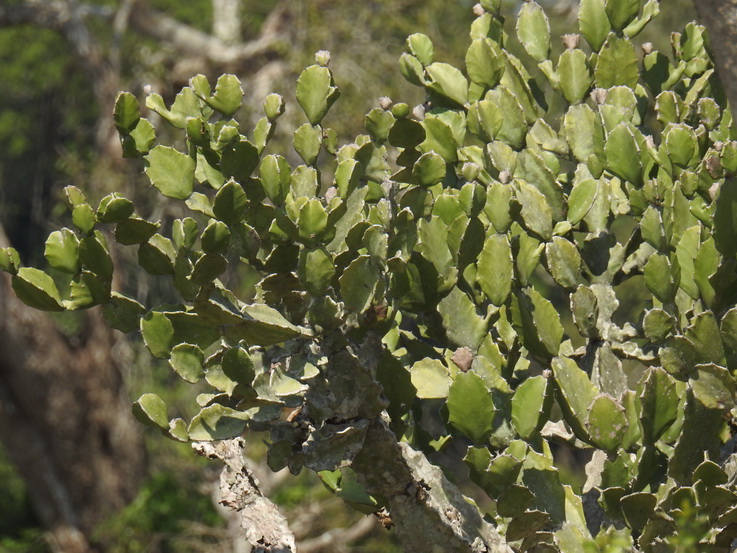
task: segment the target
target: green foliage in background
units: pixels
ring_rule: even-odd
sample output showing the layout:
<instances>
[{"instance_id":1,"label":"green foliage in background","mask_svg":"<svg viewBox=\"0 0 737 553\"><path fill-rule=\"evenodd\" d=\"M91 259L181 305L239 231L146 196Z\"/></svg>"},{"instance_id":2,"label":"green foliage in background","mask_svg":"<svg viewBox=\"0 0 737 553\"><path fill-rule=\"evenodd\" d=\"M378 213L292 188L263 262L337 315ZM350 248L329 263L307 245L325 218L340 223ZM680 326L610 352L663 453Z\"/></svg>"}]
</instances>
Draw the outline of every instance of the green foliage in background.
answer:
<instances>
[{"instance_id":1,"label":"green foliage in background","mask_svg":"<svg viewBox=\"0 0 737 553\"><path fill-rule=\"evenodd\" d=\"M50 193L55 181L69 179L75 165L90 162L92 130L100 108L94 102L93 95L62 38L52 31L27 27L0 29L0 79L4 84L3 102L0 108L0 146L4 152L0 169L0 218L13 243L31 259L41 262L43 258L37 246L49 232L41 213L47 214L53 202Z\"/></svg>"},{"instance_id":2,"label":"green foliage in background","mask_svg":"<svg viewBox=\"0 0 737 553\"><path fill-rule=\"evenodd\" d=\"M0 488L0 553L46 553L48 548L43 538L43 531L38 528L38 523L33 513L26 491L24 483L7 458L4 450L0 449L0 480L3 484Z\"/></svg>"},{"instance_id":3,"label":"green foliage in background","mask_svg":"<svg viewBox=\"0 0 737 553\"><path fill-rule=\"evenodd\" d=\"M139 331L152 356L166 360L183 381L210 385L196 400L201 410L190 420L171 418L164 400L150 392L132 406L136 417L178 441L226 439L250 429L270 431L269 467L318 471L325 485L362 512L392 509L392 498L370 493L373 467L362 449L371 429L386 422L396 437L426 454L459 452L482 493L483 516L519 551L727 551L736 536L737 463L732 453L737 361L737 179L737 144L702 26L693 23L672 36L671 55L632 41L660 12L657 0L582 0L578 20L580 34L565 38L566 50L552 57L549 18L536 2L525 2L514 25L505 27L498 0L486 0L477 7L462 68L438 60L430 38L411 34L399 64L402 75L426 95L426 103L416 108L384 98L364 119L365 132L346 145L322 122L340 94L325 51L299 76L295 95L306 121L294 133L293 146L302 163L294 165L268 144L286 105L279 94L265 98L263 119L246 131L232 118L244 99L239 79L226 74L213 84L196 75L170 105L153 93L144 104L180 132L179 148L157 143L155 130L132 93L120 93L114 115L126 157L143 159L153 188L188 207L188 215L166 222L143 220L128 199L113 193L93 206L78 187L65 189L74 227L52 232L44 254L53 274L22 265L13 249L0 250L0 267L13 275L14 290L28 305L53 312L102 305L109 324L124 332ZM112 242L137 249L138 263L149 275L172 282L178 302L148 306L113 289ZM561 483L554 448L591 451L583 491ZM228 268L243 265L260 278L249 298L240 297ZM619 306L643 297L635 318L621 320ZM561 117L549 114L546 87L564 107ZM519 58L504 48L513 32L526 52Z\"/></svg>"},{"instance_id":4,"label":"green foliage in background","mask_svg":"<svg viewBox=\"0 0 737 553\"><path fill-rule=\"evenodd\" d=\"M96 542L106 544L105 550L114 553L142 553L153 550L178 552L201 551L202 542L207 540L198 540L196 547L186 543L193 533L187 531L190 527L203 525L215 528L222 525L222 521L214 508L211 499L197 490L197 479L184 482L171 471L155 473L144 485L136 499L120 513L99 527L95 535ZM208 539L210 544L218 544L215 534Z\"/></svg>"}]
</instances>

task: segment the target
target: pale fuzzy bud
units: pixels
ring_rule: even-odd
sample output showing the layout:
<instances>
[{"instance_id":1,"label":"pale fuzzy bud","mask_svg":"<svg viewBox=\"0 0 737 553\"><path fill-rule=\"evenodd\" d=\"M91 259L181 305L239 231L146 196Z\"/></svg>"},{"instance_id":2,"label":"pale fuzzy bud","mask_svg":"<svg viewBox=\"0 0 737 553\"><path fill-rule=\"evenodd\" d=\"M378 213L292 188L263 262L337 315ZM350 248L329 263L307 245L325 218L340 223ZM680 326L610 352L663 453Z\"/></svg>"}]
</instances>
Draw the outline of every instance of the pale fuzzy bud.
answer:
<instances>
[{"instance_id":1,"label":"pale fuzzy bud","mask_svg":"<svg viewBox=\"0 0 737 553\"><path fill-rule=\"evenodd\" d=\"M654 48L653 44L651 42L647 42L642 44L642 50L645 55L647 55L653 52Z\"/></svg>"},{"instance_id":2,"label":"pale fuzzy bud","mask_svg":"<svg viewBox=\"0 0 737 553\"><path fill-rule=\"evenodd\" d=\"M420 121L424 119L425 115L425 108L423 104L420 104L414 107L412 113L416 119L420 120Z\"/></svg>"},{"instance_id":3,"label":"pale fuzzy bud","mask_svg":"<svg viewBox=\"0 0 737 553\"><path fill-rule=\"evenodd\" d=\"M718 152L719 152L723 149L724 145L724 143L720 141L718 141L713 144L713 148Z\"/></svg>"},{"instance_id":4,"label":"pale fuzzy bud","mask_svg":"<svg viewBox=\"0 0 737 553\"><path fill-rule=\"evenodd\" d=\"M473 6L473 13L476 17L480 17L485 14L485 9L482 7L480 3L478 3Z\"/></svg>"},{"instance_id":5,"label":"pale fuzzy bud","mask_svg":"<svg viewBox=\"0 0 737 553\"><path fill-rule=\"evenodd\" d=\"M338 191L336 187L331 187L326 190L325 195L325 199L328 203L329 202L338 195Z\"/></svg>"},{"instance_id":6,"label":"pale fuzzy bud","mask_svg":"<svg viewBox=\"0 0 737 553\"><path fill-rule=\"evenodd\" d=\"M459 347L454 353L451 359L459 368L463 373L468 372L471 368L475 356L473 352L470 348L466 347Z\"/></svg>"},{"instance_id":7,"label":"pale fuzzy bud","mask_svg":"<svg viewBox=\"0 0 737 553\"><path fill-rule=\"evenodd\" d=\"M315 53L315 59L318 64L322 66L327 67L330 62L331 56L330 52L326 50L321 50Z\"/></svg>"},{"instance_id":8,"label":"pale fuzzy bud","mask_svg":"<svg viewBox=\"0 0 737 553\"><path fill-rule=\"evenodd\" d=\"M499 173L499 181L503 184L507 184L510 182L511 178L511 174L508 170L504 170Z\"/></svg>"},{"instance_id":9,"label":"pale fuzzy bud","mask_svg":"<svg viewBox=\"0 0 737 553\"><path fill-rule=\"evenodd\" d=\"M715 201L720 186L719 182L716 182L710 187L708 192L711 199Z\"/></svg>"},{"instance_id":10,"label":"pale fuzzy bud","mask_svg":"<svg viewBox=\"0 0 737 553\"><path fill-rule=\"evenodd\" d=\"M383 96L379 98L379 104L381 108L385 110L389 110L391 107L393 103L391 99L387 96Z\"/></svg>"},{"instance_id":11,"label":"pale fuzzy bud","mask_svg":"<svg viewBox=\"0 0 737 553\"><path fill-rule=\"evenodd\" d=\"M566 49L571 50L575 49L579 47L581 35L577 34L564 34L561 38L564 45Z\"/></svg>"},{"instance_id":12,"label":"pale fuzzy bud","mask_svg":"<svg viewBox=\"0 0 737 553\"><path fill-rule=\"evenodd\" d=\"M153 89L152 85L148 84L145 84L143 88L144 94L148 95L152 94L153 90Z\"/></svg>"},{"instance_id":13,"label":"pale fuzzy bud","mask_svg":"<svg viewBox=\"0 0 737 553\"><path fill-rule=\"evenodd\" d=\"M608 95L608 90L601 88L596 88L591 92L591 96L593 100L597 105L601 105L605 102Z\"/></svg>"}]
</instances>

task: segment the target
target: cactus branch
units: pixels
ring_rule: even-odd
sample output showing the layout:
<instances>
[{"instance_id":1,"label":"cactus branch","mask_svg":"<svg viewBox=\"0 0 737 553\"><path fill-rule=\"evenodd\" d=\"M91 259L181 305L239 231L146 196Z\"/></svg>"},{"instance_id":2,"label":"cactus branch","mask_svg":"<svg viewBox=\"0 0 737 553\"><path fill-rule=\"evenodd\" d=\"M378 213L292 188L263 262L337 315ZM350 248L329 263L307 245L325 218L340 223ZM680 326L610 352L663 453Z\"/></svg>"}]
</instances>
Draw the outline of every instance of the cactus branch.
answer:
<instances>
[{"instance_id":1,"label":"cactus branch","mask_svg":"<svg viewBox=\"0 0 737 553\"><path fill-rule=\"evenodd\" d=\"M731 106L737 106L737 40L735 36L737 25L737 0L694 0L694 4L701 20L708 30L711 38L711 46L719 74L726 91Z\"/></svg>"},{"instance_id":2,"label":"cactus branch","mask_svg":"<svg viewBox=\"0 0 737 553\"><path fill-rule=\"evenodd\" d=\"M246 532L247 538L257 552L282 553L292 553L296 551L294 535L289 528L286 520L275 505L260 492L259 483L246 464L243 455L243 441L239 438L217 442L195 442L192 447L201 455L222 461L225 465L220 478L220 485L222 496L221 503L240 513L242 527Z\"/></svg>"}]
</instances>

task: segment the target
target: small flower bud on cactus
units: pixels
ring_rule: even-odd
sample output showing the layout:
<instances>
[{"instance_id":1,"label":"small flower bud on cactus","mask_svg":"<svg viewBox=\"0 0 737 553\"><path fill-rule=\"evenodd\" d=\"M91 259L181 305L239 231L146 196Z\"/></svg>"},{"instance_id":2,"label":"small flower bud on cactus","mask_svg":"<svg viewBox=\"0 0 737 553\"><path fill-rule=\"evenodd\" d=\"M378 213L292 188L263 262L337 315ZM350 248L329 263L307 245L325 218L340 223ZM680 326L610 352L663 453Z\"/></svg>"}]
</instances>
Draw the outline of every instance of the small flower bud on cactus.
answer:
<instances>
[{"instance_id":1,"label":"small flower bud on cactus","mask_svg":"<svg viewBox=\"0 0 737 553\"><path fill-rule=\"evenodd\" d=\"M338 191L336 187L332 186L326 190L325 195L325 199L328 203L329 202L338 195Z\"/></svg>"},{"instance_id":2,"label":"small flower bud on cactus","mask_svg":"<svg viewBox=\"0 0 737 553\"><path fill-rule=\"evenodd\" d=\"M330 52L326 50L321 50L315 53L315 57L316 63L320 65L326 67L328 66L330 62L331 56Z\"/></svg>"},{"instance_id":3,"label":"small flower bud on cactus","mask_svg":"<svg viewBox=\"0 0 737 553\"><path fill-rule=\"evenodd\" d=\"M591 97L597 105L603 105L606 100L608 93L607 89L599 88L595 88L591 93Z\"/></svg>"},{"instance_id":4,"label":"small flower bud on cactus","mask_svg":"<svg viewBox=\"0 0 737 553\"><path fill-rule=\"evenodd\" d=\"M561 37L564 45L566 49L571 50L575 49L579 47L581 35L579 34L566 34Z\"/></svg>"},{"instance_id":5,"label":"small flower bud on cactus","mask_svg":"<svg viewBox=\"0 0 737 553\"><path fill-rule=\"evenodd\" d=\"M390 98L386 96L383 96L379 98L379 104L381 108L385 110L389 110L391 107L393 102L392 102L391 98Z\"/></svg>"},{"instance_id":6,"label":"small flower bud on cactus","mask_svg":"<svg viewBox=\"0 0 737 553\"><path fill-rule=\"evenodd\" d=\"M653 44L650 42L646 42L642 44L642 50L645 55L649 55L653 52L654 48Z\"/></svg>"},{"instance_id":7,"label":"small flower bud on cactus","mask_svg":"<svg viewBox=\"0 0 737 553\"><path fill-rule=\"evenodd\" d=\"M269 121L275 121L280 115L284 113L285 105L282 96L275 93L273 93L268 95L264 101L264 110Z\"/></svg>"},{"instance_id":8,"label":"small flower bud on cactus","mask_svg":"<svg viewBox=\"0 0 737 553\"><path fill-rule=\"evenodd\" d=\"M408 117L411 112L409 105L405 103L396 103L391 108L392 115L397 118L404 118Z\"/></svg>"},{"instance_id":9,"label":"small flower bud on cactus","mask_svg":"<svg viewBox=\"0 0 737 553\"><path fill-rule=\"evenodd\" d=\"M420 121L424 119L425 113L425 107L423 104L419 104L413 108L412 113L416 119L420 120Z\"/></svg>"},{"instance_id":10,"label":"small flower bud on cactus","mask_svg":"<svg viewBox=\"0 0 737 553\"><path fill-rule=\"evenodd\" d=\"M708 191L709 197L713 200L715 200L717 196L720 186L719 182L714 182L716 183L712 184Z\"/></svg>"},{"instance_id":11,"label":"small flower bud on cactus","mask_svg":"<svg viewBox=\"0 0 737 553\"><path fill-rule=\"evenodd\" d=\"M478 3L473 6L473 12L475 16L480 17L486 13L484 9L480 3Z\"/></svg>"},{"instance_id":12,"label":"small flower bud on cactus","mask_svg":"<svg viewBox=\"0 0 737 553\"><path fill-rule=\"evenodd\" d=\"M466 347L459 347L454 353L451 359L456 366L463 372L468 372L471 368L475 356L473 352L470 348Z\"/></svg>"}]
</instances>

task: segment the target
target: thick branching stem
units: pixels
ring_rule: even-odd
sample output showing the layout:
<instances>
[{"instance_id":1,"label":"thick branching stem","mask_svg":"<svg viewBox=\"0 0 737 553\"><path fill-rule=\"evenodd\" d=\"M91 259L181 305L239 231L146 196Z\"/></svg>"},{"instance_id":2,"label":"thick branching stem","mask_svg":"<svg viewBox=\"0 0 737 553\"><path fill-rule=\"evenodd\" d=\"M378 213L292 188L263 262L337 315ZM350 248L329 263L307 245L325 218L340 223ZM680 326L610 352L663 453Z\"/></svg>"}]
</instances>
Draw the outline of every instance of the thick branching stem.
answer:
<instances>
[{"instance_id":1,"label":"thick branching stem","mask_svg":"<svg viewBox=\"0 0 737 553\"><path fill-rule=\"evenodd\" d=\"M352 466L368 493L386 498L391 516L405 552L512 553L510 549L494 527L484 520L481 512L464 497L458 488L445 477L440 468L431 464L423 453L413 450L408 444L399 442L383 420L376 420L369 427L361 453L355 458Z\"/></svg>"},{"instance_id":2,"label":"thick branching stem","mask_svg":"<svg viewBox=\"0 0 737 553\"><path fill-rule=\"evenodd\" d=\"M512 551L493 526L484 520L482 513L464 497L458 488L444 477L441 469L431 464L423 453L412 449L408 444L399 442L381 408L377 398L369 400L381 390L375 379L377 367L385 352L384 347L377 335L369 333L359 346L344 346L345 338L336 337L326 340L324 346L330 361L324 374L331 399L323 400L322 394L309 396L306 409L307 417L313 412L332 410L333 417L328 417L321 423L312 419L310 425L314 429L303 445L303 451L308 459L306 464L315 470L333 469L342 460L350 460L351 466L368 494L386 500L390 517L406 552L508 553Z\"/></svg>"},{"instance_id":3,"label":"thick branching stem","mask_svg":"<svg viewBox=\"0 0 737 553\"><path fill-rule=\"evenodd\" d=\"M273 553L292 553L296 551L294 535L289 528L286 519L274 504L261 493L258 481L246 464L243 454L243 441L237 438L218 442L197 442L193 444L195 451L209 458L221 460L225 465L220 477L221 503L237 511L240 515L242 528L246 531L246 536L256 552Z\"/></svg>"}]
</instances>

